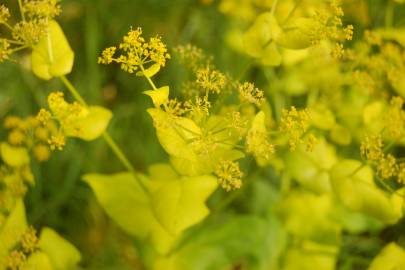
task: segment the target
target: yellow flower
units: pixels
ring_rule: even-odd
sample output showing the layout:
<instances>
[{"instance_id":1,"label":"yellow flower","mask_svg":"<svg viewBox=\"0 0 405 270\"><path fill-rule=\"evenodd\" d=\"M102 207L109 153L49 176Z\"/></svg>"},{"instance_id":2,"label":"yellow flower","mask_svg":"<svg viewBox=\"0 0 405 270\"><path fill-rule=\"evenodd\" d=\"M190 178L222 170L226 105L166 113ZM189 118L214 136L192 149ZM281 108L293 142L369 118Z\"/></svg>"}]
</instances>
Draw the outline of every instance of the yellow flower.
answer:
<instances>
[{"instance_id":1,"label":"yellow flower","mask_svg":"<svg viewBox=\"0 0 405 270\"><path fill-rule=\"evenodd\" d=\"M290 150L293 151L295 150L298 144L303 143L301 138L309 128L309 121L310 117L309 113L306 109L299 111L293 106L288 110L284 109L282 112L282 116L280 122L280 131L287 134L289 138L289 142Z\"/></svg>"},{"instance_id":2,"label":"yellow flower","mask_svg":"<svg viewBox=\"0 0 405 270\"><path fill-rule=\"evenodd\" d=\"M240 101L243 102L254 104L259 107L263 104L264 100L265 100L263 91L258 89L259 88L255 88L254 84L249 82L246 82L242 84L238 84L238 88L239 96Z\"/></svg>"},{"instance_id":3,"label":"yellow flower","mask_svg":"<svg viewBox=\"0 0 405 270\"><path fill-rule=\"evenodd\" d=\"M62 134L58 134L56 135L52 135L50 139L48 141L49 146L50 144L50 149L54 151L55 150L62 150L66 143L65 136Z\"/></svg>"},{"instance_id":4,"label":"yellow flower","mask_svg":"<svg viewBox=\"0 0 405 270\"><path fill-rule=\"evenodd\" d=\"M123 41L119 45L120 53L116 58L114 56L118 48L114 47L110 47L104 50L98 60L100 64L109 64L113 62L119 63L124 71L129 73L133 73L138 70L155 64L161 67L165 66L166 60L171 58L167 50L166 46L161 40L159 36L151 38L147 42L142 36L142 29L137 27L136 31L132 29L123 37Z\"/></svg>"},{"instance_id":5,"label":"yellow flower","mask_svg":"<svg viewBox=\"0 0 405 270\"><path fill-rule=\"evenodd\" d=\"M240 169L239 167L239 163L231 161L222 161L216 166L215 173L218 178L218 182L221 187L227 191L229 191L241 188L242 184L242 180L243 174Z\"/></svg>"},{"instance_id":6,"label":"yellow flower","mask_svg":"<svg viewBox=\"0 0 405 270\"><path fill-rule=\"evenodd\" d=\"M221 90L225 87L226 83L226 76L219 71L211 68L207 67L202 69L197 70L196 75L197 78L196 83L203 89L210 92L217 93L217 94L221 92Z\"/></svg>"}]
</instances>

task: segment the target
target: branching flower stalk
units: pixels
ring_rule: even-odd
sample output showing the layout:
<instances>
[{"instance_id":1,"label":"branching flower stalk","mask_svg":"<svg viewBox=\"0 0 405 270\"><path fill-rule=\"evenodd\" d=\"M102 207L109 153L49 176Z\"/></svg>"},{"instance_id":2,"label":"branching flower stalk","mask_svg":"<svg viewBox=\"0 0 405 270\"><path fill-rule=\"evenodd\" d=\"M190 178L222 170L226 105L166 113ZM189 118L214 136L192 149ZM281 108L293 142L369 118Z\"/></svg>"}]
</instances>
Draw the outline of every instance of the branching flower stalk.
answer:
<instances>
[{"instance_id":1,"label":"branching flower stalk","mask_svg":"<svg viewBox=\"0 0 405 270\"><path fill-rule=\"evenodd\" d=\"M104 140L116 156L128 171L134 175L134 177L137 181L142 189L145 193L148 193L148 190L145 185L140 179L137 175L135 168L133 166L129 160L121 149L115 141L107 131L103 132L102 136ZM65 76L58 77L63 83L75 99L82 105L86 107L88 106L84 99L73 85Z\"/></svg>"}]
</instances>

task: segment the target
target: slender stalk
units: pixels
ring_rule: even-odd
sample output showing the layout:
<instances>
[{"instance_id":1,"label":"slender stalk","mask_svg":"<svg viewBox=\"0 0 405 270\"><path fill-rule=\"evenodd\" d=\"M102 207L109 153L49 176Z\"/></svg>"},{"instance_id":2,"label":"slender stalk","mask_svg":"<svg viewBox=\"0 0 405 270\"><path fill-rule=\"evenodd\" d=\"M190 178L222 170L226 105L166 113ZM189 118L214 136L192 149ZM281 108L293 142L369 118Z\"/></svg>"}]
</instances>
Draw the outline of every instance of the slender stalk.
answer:
<instances>
[{"instance_id":1,"label":"slender stalk","mask_svg":"<svg viewBox=\"0 0 405 270\"><path fill-rule=\"evenodd\" d=\"M21 15L23 21L25 21L25 17L23 7L22 0L18 0L19 7Z\"/></svg>"},{"instance_id":2,"label":"slender stalk","mask_svg":"<svg viewBox=\"0 0 405 270\"><path fill-rule=\"evenodd\" d=\"M149 193L147 188L140 178L138 176L135 169L134 168L128 159L118 145L107 131L106 130L103 134L103 138L113 152L120 161L129 172L133 174L134 177L140 186L143 191L147 194ZM87 104L83 98L77 90L65 76L60 76L62 77L59 77L64 84L68 89L73 96L81 105L86 106L87 106Z\"/></svg>"},{"instance_id":3,"label":"slender stalk","mask_svg":"<svg viewBox=\"0 0 405 270\"><path fill-rule=\"evenodd\" d=\"M152 86L153 90L157 90L157 88L154 83L151 79L151 78L145 75L145 70L143 66L144 65L140 65L140 67L144 75L144 76L148 81L151 86Z\"/></svg>"},{"instance_id":4,"label":"slender stalk","mask_svg":"<svg viewBox=\"0 0 405 270\"><path fill-rule=\"evenodd\" d=\"M275 13L276 8L278 3L278 0L275 0L272 6L271 10L271 14L274 15Z\"/></svg>"},{"instance_id":5,"label":"slender stalk","mask_svg":"<svg viewBox=\"0 0 405 270\"><path fill-rule=\"evenodd\" d=\"M394 18L395 7L395 3L391 0L390 0L386 8L385 21L385 28L389 28L393 26Z\"/></svg>"},{"instance_id":6,"label":"slender stalk","mask_svg":"<svg viewBox=\"0 0 405 270\"><path fill-rule=\"evenodd\" d=\"M76 100L82 105L87 106L87 104L80 94L76 89L65 76L61 76L60 78L64 84L68 89Z\"/></svg>"}]
</instances>

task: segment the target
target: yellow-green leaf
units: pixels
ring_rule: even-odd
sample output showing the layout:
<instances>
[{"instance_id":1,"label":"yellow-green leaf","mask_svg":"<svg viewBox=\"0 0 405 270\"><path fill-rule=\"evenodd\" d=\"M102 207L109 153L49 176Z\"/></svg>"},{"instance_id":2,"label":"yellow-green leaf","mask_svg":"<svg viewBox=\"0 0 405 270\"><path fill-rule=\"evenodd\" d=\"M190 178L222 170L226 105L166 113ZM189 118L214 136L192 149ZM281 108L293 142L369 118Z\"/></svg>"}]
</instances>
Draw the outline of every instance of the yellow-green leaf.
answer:
<instances>
[{"instance_id":1,"label":"yellow-green leaf","mask_svg":"<svg viewBox=\"0 0 405 270\"><path fill-rule=\"evenodd\" d=\"M160 71L160 64L153 64L148 68L143 71L140 71L135 74L138 76L143 76L151 78L152 77Z\"/></svg>"},{"instance_id":2,"label":"yellow-green leaf","mask_svg":"<svg viewBox=\"0 0 405 270\"><path fill-rule=\"evenodd\" d=\"M374 259L368 269L369 270L385 270L392 269L392 270L396 269L400 270L401 269L405 269L405 249L404 249L395 243L393 242L385 246L382 250Z\"/></svg>"},{"instance_id":3,"label":"yellow-green leaf","mask_svg":"<svg viewBox=\"0 0 405 270\"><path fill-rule=\"evenodd\" d=\"M61 268L55 268L53 267L48 255L41 251L40 251L33 253L23 265L20 270L56 270ZM69 269L73 269L75 268L71 268Z\"/></svg>"},{"instance_id":4,"label":"yellow-green leaf","mask_svg":"<svg viewBox=\"0 0 405 270\"><path fill-rule=\"evenodd\" d=\"M149 195L144 193L131 173L118 173L120 174L108 175L93 174L85 175L83 178L92 188L100 204L111 218L124 230L131 235L143 239L149 238L158 252L163 254L169 252L173 245L175 238L168 233L160 224L156 219L152 211ZM145 176L138 175L145 183Z\"/></svg>"},{"instance_id":5,"label":"yellow-green leaf","mask_svg":"<svg viewBox=\"0 0 405 270\"><path fill-rule=\"evenodd\" d=\"M90 141L95 139L102 135L105 132L112 117L111 111L105 108L98 106L90 106L88 109L88 114L84 117L79 119L70 125L69 126L65 125L65 134L68 136L80 138L84 140Z\"/></svg>"},{"instance_id":6,"label":"yellow-green leaf","mask_svg":"<svg viewBox=\"0 0 405 270\"><path fill-rule=\"evenodd\" d=\"M151 90L145 91L143 93L151 97L152 100L155 107L159 107L164 104L166 104L169 98L169 86L165 86L155 90Z\"/></svg>"},{"instance_id":7,"label":"yellow-green leaf","mask_svg":"<svg viewBox=\"0 0 405 270\"><path fill-rule=\"evenodd\" d=\"M32 69L35 75L42 79L48 80L54 77L62 76L70 73L71 72L74 60L74 54L59 24L55 21L49 21L48 32L33 49L31 60Z\"/></svg>"},{"instance_id":8,"label":"yellow-green leaf","mask_svg":"<svg viewBox=\"0 0 405 270\"><path fill-rule=\"evenodd\" d=\"M22 200L18 200L16 203L14 208L11 213L7 218L4 224L0 229L0 260L8 254L9 249L13 247L20 239L21 235L23 234L27 227L27 223L25 213L25 208Z\"/></svg>"},{"instance_id":9,"label":"yellow-green leaf","mask_svg":"<svg viewBox=\"0 0 405 270\"><path fill-rule=\"evenodd\" d=\"M373 180L373 173L370 167L366 166L363 166L361 162L356 160L343 160L335 165L330 171L332 186L336 194L343 204L344 205L351 210L364 213L377 219L386 224L392 224L397 222L403 215L403 199L397 193L390 195L377 187Z\"/></svg>"},{"instance_id":10,"label":"yellow-green leaf","mask_svg":"<svg viewBox=\"0 0 405 270\"><path fill-rule=\"evenodd\" d=\"M69 270L74 269L80 261L81 257L80 253L73 245L63 238L53 230L49 228L44 228L41 233L39 241L39 245L40 249L48 255L54 269L57 270Z\"/></svg>"},{"instance_id":11,"label":"yellow-green leaf","mask_svg":"<svg viewBox=\"0 0 405 270\"><path fill-rule=\"evenodd\" d=\"M216 178L210 175L201 175L203 176L191 177L180 177L169 179L156 180L152 178L152 185L151 200L154 213L157 219L167 231L174 235L178 234L187 228L199 222L209 214L209 210L205 204L205 202L210 195L214 192L217 187L217 182ZM165 171L170 171L170 166L166 165ZM174 171L168 174L173 175Z\"/></svg>"},{"instance_id":12,"label":"yellow-green leaf","mask_svg":"<svg viewBox=\"0 0 405 270\"><path fill-rule=\"evenodd\" d=\"M308 18L297 18L295 19L291 19L289 23L284 26L284 30L281 34L278 40L278 44L286 48L295 50L300 49L305 49L311 45L310 35L308 30L312 28L314 23L312 19Z\"/></svg>"},{"instance_id":13,"label":"yellow-green leaf","mask_svg":"<svg viewBox=\"0 0 405 270\"><path fill-rule=\"evenodd\" d=\"M29 164L30 160L28 152L25 147L18 147L12 146L7 143L1 143L0 148L0 155L3 161L8 165L12 167L20 167Z\"/></svg>"},{"instance_id":14,"label":"yellow-green leaf","mask_svg":"<svg viewBox=\"0 0 405 270\"><path fill-rule=\"evenodd\" d=\"M281 56L278 50L277 46L275 42L281 34L282 30L279 25L276 19L269 11L258 16L256 20L252 26L248 29L243 38L244 42L245 52L249 55L260 60L264 65L279 65L281 62Z\"/></svg>"}]
</instances>

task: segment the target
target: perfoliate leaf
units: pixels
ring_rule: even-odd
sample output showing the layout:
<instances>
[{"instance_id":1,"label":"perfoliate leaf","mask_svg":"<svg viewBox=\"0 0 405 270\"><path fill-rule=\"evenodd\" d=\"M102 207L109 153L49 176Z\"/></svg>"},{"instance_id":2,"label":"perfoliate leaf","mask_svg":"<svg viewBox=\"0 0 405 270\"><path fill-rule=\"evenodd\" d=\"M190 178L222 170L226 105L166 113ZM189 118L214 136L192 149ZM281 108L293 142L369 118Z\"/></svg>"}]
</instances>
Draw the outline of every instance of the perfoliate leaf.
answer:
<instances>
[{"instance_id":1,"label":"perfoliate leaf","mask_svg":"<svg viewBox=\"0 0 405 270\"><path fill-rule=\"evenodd\" d=\"M401 269L405 269L405 249L392 242L385 246L382 250L374 259L368 269L369 270L374 270Z\"/></svg>"},{"instance_id":2,"label":"perfoliate leaf","mask_svg":"<svg viewBox=\"0 0 405 270\"><path fill-rule=\"evenodd\" d=\"M276 19L269 11L258 16L254 23L247 31L244 35L243 39L246 53L252 57L259 59L262 64L267 65L271 65L275 66L281 64L281 56L278 50L276 42L282 31Z\"/></svg>"},{"instance_id":3,"label":"perfoliate leaf","mask_svg":"<svg viewBox=\"0 0 405 270\"><path fill-rule=\"evenodd\" d=\"M289 193L287 197L280 201L276 208L277 214L283 222L286 230L299 239L313 241L322 244L335 246L339 244L340 242L341 225L331 218L334 209L333 208L334 201L332 195L327 193L319 196L309 192L299 191L294 191Z\"/></svg>"},{"instance_id":4,"label":"perfoliate leaf","mask_svg":"<svg viewBox=\"0 0 405 270\"><path fill-rule=\"evenodd\" d=\"M175 240L159 223L156 219L152 211L151 204L149 197L140 187L134 177L131 173L121 173L112 175L89 174L82 177L92 188L100 204L111 218L124 230L131 235L143 239L149 238L157 251L163 254L168 252L171 248ZM139 174L138 177L146 183L146 177Z\"/></svg>"},{"instance_id":5,"label":"perfoliate leaf","mask_svg":"<svg viewBox=\"0 0 405 270\"><path fill-rule=\"evenodd\" d=\"M150 68L145 69L145 71L140 71L136 73L136 76L143 76L151 78L152 77L160 71L160 64L154 64L149 67Z\"/></svg>"},{"instance_id":6,"label":"perfoliate leaf","mask_svg":"<svg viewBox=\"0 0 405 270\"><path fill-rule=\"evenodd\" d=\"M281 64L282 60L282 56L276 43L275 42L271 42L269 45L265 46L262 52L262 54L260 58L260 63L266 66L278 66Z\"/></svg>"},{"instance_id":7,"label":"perfoliate leaf","mask_svg":"<svg viewBox=\"0 0 405 270\"><path fill-rule=\"evenodd\" d=\"M73 123L69 125L64 125L65 134L68 136L80 138L84 140L90 141L95 139L102 135L105 132L112 117L111 111L105 108L98 106L90 106L88 109L88 114L84 117L79 119Z\"/></svg>"},{"instance_id":8,"label":"perfoliate leaf","mask_svg":"<svg viewBox=\"0 0 405 270\"><path fill-rule=\"evenodd\" d=\"M155 107L159 107L164 104L166 104L169 98L169 86L166 86L159 88L156 90L152 90L144 91L143 93L151 97L152 100Z\"/></svg>"},{"instance_id":9,"label":"perfoliate leaf","mask_svg":"<svg viewBox=\"0 0 405 270\"><path fill-rule=\"evenodd\" d=\"M217 187L217 182L216 178L210 175L202 175L204 176L190 177L180 177L157 180L151 178L151 201L154 213L157 219L167 231L174 235L178 235L183 230L199 222L209 214L209 210L205 204L205 202ZM172 168L167 164L165 171L168 171ZM173 175L176 173L173 171L168 175Z\"/></svg>"},{"instance_id":10,"label":"perfoliate leaf","mask_svg":"<svg viewBox=\"0 0 405 270\"><path fill-rule=\"evenodd\" d=\"M378 188L373 181L373 173L370 167L361 165L363 164L356 160L343 160L335 165L330 172L332 185L335 192L338 197L345 206L354 211L362 212L375 218L386 224L392 224L397 222L403 215L403 199L400 195L395 193L390 195Z\"/></svg>"},{"instance_id":11,"label":"perfoliate leaf","mask_svg":"<svg viewBox=\"0 0 405 270\"><path fill-rule=\"evenodd\" d=\"M27 228L27 223L25 213L25 208L22 200L18 200L16 203L14 208L10 214L7 218L4 224L0 229L0 262L2 258L8 254L10 248L11 248L19 241L21 236Z\"/></svg>"},{"instance_id":12,"label":"perfoliate leaf","mask_svg":"<svg viewBox=\"0 0 405 270\"><path fill-rule=\"evenodd\" d=\"M171 163L179 174L190 176L194 176L208 174L212 173L215 167L220 160L235 160L243 157L243 153L239 151L231 149L233 142L237 140L230 134L228 129L222 132L218 132L211 138L216 141L226 141L226 144L219 144L214 150L207 153L197 153L193 150L192 141L198 138L201 134L201 129L193 120L183 117L179 117L175 118L171 117L165 112L159 109L149 109L148 112L152 116L160 143L165 150L170 156ZM218 131L221 127L216 125L219 121L218 117L208 118L205 129L209 129L214 126Z\"/></svg>"},{"instance_id":13,"label":"perfoliate leaf","mask_svg":"<svg viewBox=\"0 0 405 270\"><path fill-rule=\"evenodd\" d=\"M80 252L70 243L59 235L56 232L49 228L44 228L41 233L39 241L39 245L40 249L47 254L52 265L54 270L68 270L75 269L81 258Z\"/></svg>"},{"instance_id":14,"label":"perfoliate leaf","mask_svg":"<svg viewBox=\"0 0 405 270\"><path fill-rule=\"evenodd\" d=\"M84 180L91 186L95 193L97 198L110 217L118 223L125 231L134 236L143 239L149 238L158 252L164 254L170 250L182 231L191 226L201 221L210 212L205 204L206 200L217 187L217 182L215 178L211 176L189 177L180 177L167 165L158 164L152 167L152 178L147 181L150 194L146 194L141 189L131 173L123 173L112 175L99 175L93 174L84 176ZM167 173L168 178L165 178L157 172L157 167ZM139 175L140 178L146 183L145 176Z\"/></svg>"},{"instance_id":15,"label":"perfoliate leaf","mask_svg":"<svg viewBox=\"0 0 405 270\"><path fill-rule=\"evenodd\" d=\"M154 270L207 270L230 269L237 262L244 262L247 269L251 270L272 269L279 269L279 259L285 245L286 235L277 219L273 216L268 220L263 219L256 216L233 216L229 219L225 218L195 229L189 233L189 238L185 237L185 244L166 257L154 261Z\"/></svg>"},{"instance_id":16,"label":"perfoliate leaf","mask_svg":"<svg viewBox=\"0 0 405 270\"><path fill-rule=\"evenodd\" d=\"M7 143L1 143L0 148L0 156L3 161L8 165L12 167L20 167L29 164L30 160L29 155L25 147L18 147L12 146Z\"/></svg>"},{"instance_id":17,"label":"perfoliate leaf","mask_svg":"<svg viewBox=\"0 0 405 270\"><path fill-rule=\"evenodd\" d=\"M59 24L55 21L49 21L48 32L33 49L31 60L32 70L37 77L46 80L68 74L71 72L74 60L74 54Z\"/></svg>"},{"instance_id":18,"label":"perfoliate leaf","mask_svg":"<svg viewBox=\"0 0 405 270\"><path fill-rule=\"evenodd\" d=\"M308 48L311 44L310 36L308 30L312 28L313 30L313 20L309 18L295 18L290 20L288 24L284 26L284 30L278 39L278 44L286 48L295 50Z\"/></svg>"},{"instance_id":19,"label":"perfoliate leaf","mask_svg":"<svg viewBox=\"0 0 405 270\"><path fill-rule=\"evenodd\" d=\"M167 113L159 109L148 109L148 112L151 116L154 122L157 133L158 138L160 143L167 153L170 155L178 157L187 157L193 155L193 151L189 146L188 141L196 136L195 134L200 134L201 132L200 128L191 120L187 118L181 117L174 119L170 117Z\"/></svg>"},{"instance_id":20,"label":"perfoliate leaf","mask_svg":"<svg viewBox=\"0 0 405 270\"><path fill-rule=\"evenodd\" d=\"M308 152L302 145L295 151L287 154L286 161L286 171L301 185L307 189L317 193L322 193L329 192L332 190L328 172L337 161L336 153L334 147L326 142L324 139L321 139L315 146L313 152Z\"/></svg>"}]
</instances>

